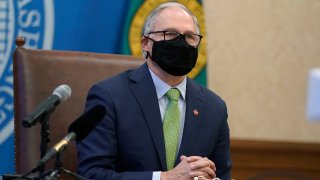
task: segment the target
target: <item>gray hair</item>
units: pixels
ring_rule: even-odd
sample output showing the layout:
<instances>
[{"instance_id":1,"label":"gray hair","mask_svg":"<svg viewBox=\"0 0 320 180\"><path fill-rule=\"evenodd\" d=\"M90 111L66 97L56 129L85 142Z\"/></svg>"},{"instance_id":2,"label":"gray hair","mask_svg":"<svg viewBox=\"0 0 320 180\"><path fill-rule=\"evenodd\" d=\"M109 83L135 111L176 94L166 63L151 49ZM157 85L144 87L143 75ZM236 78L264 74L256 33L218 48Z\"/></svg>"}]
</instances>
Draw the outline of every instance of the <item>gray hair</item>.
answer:
<instances>
[{"instance_id":1,"label":"gray hair","mask_svg":"<svg viewBox=\"0 0 320 180\"><path fill-rule=\"evenodd\" d=\"M192 18L194 22L196 29L196 33L199 34L200 32L199 24L197 19L189 9L183 5L177 2L169 2L161 4L153 10L152 11L148 16L145 22L143 29L143 36L148 36L149 34L153 29L154 23L156 18L160 13L163 10L172 7L176 7L181 9L188 13ZM146 57L146 52L143 51L143 56Z\"/></svg>"}]
</instances>

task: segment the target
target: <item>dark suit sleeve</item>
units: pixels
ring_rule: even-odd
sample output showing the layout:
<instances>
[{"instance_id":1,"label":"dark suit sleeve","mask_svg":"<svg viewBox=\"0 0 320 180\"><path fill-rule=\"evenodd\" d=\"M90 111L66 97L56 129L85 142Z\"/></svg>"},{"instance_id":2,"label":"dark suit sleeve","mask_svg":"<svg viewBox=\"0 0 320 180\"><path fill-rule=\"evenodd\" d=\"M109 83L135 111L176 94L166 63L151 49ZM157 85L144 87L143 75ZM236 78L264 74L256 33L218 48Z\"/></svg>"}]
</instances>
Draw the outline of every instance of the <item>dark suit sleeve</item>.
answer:
<instances>
[{"instance_id":1,"label":"dark suit sleeve","mask_svg":"<svg viewBox=\"0 0 320 180\"><path fill-rule=\"evenodd\" d=\"M115 112L112 97L104 87L100 84L92 87L88 94L86 106L86 110L91 108L97 105L104 105L106 109L106 114L103 119L100 123L86 138L81 141L77 142L78 160L78 173L83 176L90 179L126 179L124 180L135 179L143 180L146 179L152 179L152 171L147 171L117 172L117 141L116 120L117 116Z\"/></svg>"},{"instance_id":2,"label":"dark suit sleeve","mask_svg":"<svg viewBox=\"0 0 320 180\"><path fill-rule=\"evenodd\" d=\"M219 134L219 138L216 143L214 151L211 156L212 157L209 158L213 160L215 164L217 169L216 173L219 178L224 180L228 180L231 179L231 172L232 162L230 156L230 135L227 120L228 117L227 108L224 102L223 101L224 109L223 107L224 114Z\"/></svg>"}]
</instances>

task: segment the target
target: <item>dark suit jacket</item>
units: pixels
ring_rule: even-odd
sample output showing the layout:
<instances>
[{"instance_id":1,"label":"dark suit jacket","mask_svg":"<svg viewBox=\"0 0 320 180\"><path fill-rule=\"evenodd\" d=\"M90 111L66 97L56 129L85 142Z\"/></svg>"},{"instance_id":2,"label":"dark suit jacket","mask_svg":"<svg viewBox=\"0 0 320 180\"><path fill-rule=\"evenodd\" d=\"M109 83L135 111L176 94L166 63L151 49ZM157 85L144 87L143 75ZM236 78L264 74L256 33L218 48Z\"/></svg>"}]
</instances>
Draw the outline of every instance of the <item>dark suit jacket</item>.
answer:
<instances>
[{"instance_id":1,"label":"dark suit jacket","mask_svg":"<svg viewBox=\"0 0 320 180\"><path fill-rule=\"evenodd\" d=\"M127 71L109 79L103 81L93 86L88 94L86 108L89 109L98 104L105 106L107 112L102 121L85 139L77 143L78 157L78 173L91 179L135 179L140 180L151 179L153 171L166 171L165 150L162 123L156 91L146 63L137 69ZM224 101L212 92L189 79L187 80L186 101L186 116L184 130L180 149L177 157L176 164L178 164L180 155L209 157L215 164L217 169L217 176L224 179L230 179L230 171L231 167L230 152L229 130L227 122L227 109ZM198 110L198 114L193 112Z\"/></svg>"}]
</instances>

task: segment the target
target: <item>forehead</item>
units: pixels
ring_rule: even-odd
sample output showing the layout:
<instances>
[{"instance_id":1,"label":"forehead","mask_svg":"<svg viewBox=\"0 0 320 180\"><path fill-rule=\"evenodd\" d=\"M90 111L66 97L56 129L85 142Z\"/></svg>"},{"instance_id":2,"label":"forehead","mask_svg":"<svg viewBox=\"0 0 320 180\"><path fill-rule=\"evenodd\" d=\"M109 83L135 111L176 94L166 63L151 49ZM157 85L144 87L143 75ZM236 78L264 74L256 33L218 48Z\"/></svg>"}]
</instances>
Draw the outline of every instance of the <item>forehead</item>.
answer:
<instances>
[{"instance_id":1,"label":"forehead","mask_svg":"<svg viewBox=\"0 0 320 180\"><path fill-rule=\"evenodd\" d=\"M175 30L181 33L186 32L191 32L195 33L196 29L195 24L191 15L189 14L184 10L178 7L169 7L167 8L162 10L155 19L153 29L154 31L163 30Z\"/></svg>"}]
</instances>

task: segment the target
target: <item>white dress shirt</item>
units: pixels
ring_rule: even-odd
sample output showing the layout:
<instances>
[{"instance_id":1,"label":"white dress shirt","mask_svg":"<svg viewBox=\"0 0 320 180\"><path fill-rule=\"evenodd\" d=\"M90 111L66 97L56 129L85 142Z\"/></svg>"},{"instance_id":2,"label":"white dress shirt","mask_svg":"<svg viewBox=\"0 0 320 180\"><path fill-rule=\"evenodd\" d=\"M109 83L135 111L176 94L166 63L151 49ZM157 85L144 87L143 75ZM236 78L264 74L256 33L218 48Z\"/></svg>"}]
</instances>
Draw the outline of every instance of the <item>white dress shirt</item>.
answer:
<instances>
[{"instance_id":1,"label":"white dress shirt","mask_svg":"<svg viewBox=\"0 0 320 180\"><path fill-rule=\"evenodd\" d=\"M165 95L168 90L172 88L177 88L180 92L180 96L178 102L178 104L180 112L180 122L179 139L179 143L178 147L180 147L182 138L184 125L185 121L186 103L186 84L187 80L186 75L181 83L174 87L172 87L163 81L154 74L151 69L149 69L156 91L159 105L162 122L163 122L166 108L169 102L168 98ZM157 172L153 172L153 175L152 180L160 180L160 176L161 172L159 171L155 171Z\"/></svg>"}]
</instances>

